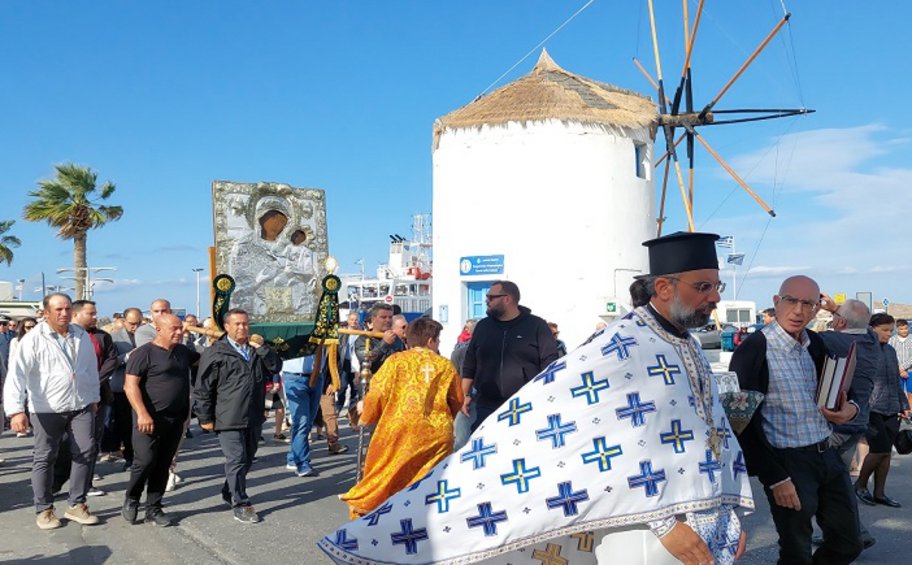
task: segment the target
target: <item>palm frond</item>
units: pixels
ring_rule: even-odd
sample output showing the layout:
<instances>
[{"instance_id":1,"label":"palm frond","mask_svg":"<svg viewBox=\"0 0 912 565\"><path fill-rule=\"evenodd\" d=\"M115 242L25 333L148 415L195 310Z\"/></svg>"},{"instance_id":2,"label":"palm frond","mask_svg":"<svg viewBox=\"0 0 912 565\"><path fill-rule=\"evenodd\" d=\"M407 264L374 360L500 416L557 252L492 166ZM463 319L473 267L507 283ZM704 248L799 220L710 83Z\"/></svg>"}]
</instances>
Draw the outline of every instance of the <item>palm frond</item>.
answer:
<instances>
[{"instance_id":1,"label":"palm frond","mask_svg":"<svg viewBox=\"0 0 912 565\"><path fill-rule=\"evenodd\" d=\"M100 199L105 200L111 196L115 192L116 188L114 184L110 181L106 181L102 187L100 193Z\"/></svg>"}]
</instances>

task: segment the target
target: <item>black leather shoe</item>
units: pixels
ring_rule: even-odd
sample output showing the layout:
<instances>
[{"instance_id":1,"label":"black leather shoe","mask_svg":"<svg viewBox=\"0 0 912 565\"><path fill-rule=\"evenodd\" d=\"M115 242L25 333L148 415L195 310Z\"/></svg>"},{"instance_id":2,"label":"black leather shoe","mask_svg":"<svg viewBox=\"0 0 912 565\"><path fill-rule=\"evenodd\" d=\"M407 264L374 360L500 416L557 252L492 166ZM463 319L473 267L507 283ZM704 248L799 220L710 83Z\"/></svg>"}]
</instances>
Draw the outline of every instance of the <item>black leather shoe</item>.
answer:
<instances>
[{"instance_id":1,"label":"black leather shoe","mask_svg":"<svg viewBox=\"0 0 912 565\"><path fill-rule=\"evenodd\" d=\"M893 508L901 508L902 504L893 499L885 495L881 498L877 497L873 497L873 501L877 504L887 506Z\"/></svg>"},{"instance_id":2,"label":"black leather shoe","mask_svg":"<svg viewBox=\"0 0 912 565\"><path fill-rule=\"evenodd\" d=\"M139 501L134 500L127 498L124 502L122 509L122 516L128 523L132 524L136 522L138 511L139 505Z\"/></svg>"},{"instance_id":3,"label":"black leather shoe","mask_svg":"<svg viewBox=\"0 0 912 565\"><path fill-rule=\"evenodd\" d=\"M855 494L858 499L865 504L872 506L876 505L875 499L867 489L859 488L855 487Z\"/></svg>"},{"instance_id":4,"label":"black leather shoe","mask_svg":"<svg viewBox=\"0 0 912 565\"><path fill-rule=\"evenodd\" d=\"M233 507L232 498L230 494L223 492L221 494L223 502L229 507Z\"/></svg>"},{"instance_id":5,"label":"black leather shoe","mask_svg":"<svg viewBox=\"0 0 912 565\"><path fill-rule=\"evenodd\" d=\"M866 550L873 546L876 542L875 538L874 538L869 534L862 534L861 539L863 546L863 550Z\"/></svg>"},{"instance_id":6,"label":"black leather shoe","mask_svg":"<svg viewBox=\"0 0 912 565\"><path fill-rule=\"evenodd\" d=\"M172 520L159 508L147 510L145 518L145 522L150 522L160 527L168 527L173 525Z\"/></svg>"}]
</instances>

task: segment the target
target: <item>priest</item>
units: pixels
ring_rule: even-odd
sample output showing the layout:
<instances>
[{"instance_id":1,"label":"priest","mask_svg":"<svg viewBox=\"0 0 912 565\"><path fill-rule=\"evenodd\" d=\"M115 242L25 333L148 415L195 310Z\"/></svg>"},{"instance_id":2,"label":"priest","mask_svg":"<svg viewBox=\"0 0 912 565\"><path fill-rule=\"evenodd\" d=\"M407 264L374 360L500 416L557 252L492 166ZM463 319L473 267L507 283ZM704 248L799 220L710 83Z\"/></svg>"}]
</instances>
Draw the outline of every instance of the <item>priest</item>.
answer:
<instances>
[{"instance_id":1,"label":"priest","mask_svg":"<svg viewBox=\"0 0 912 565\"><path fill-rule=\"evenodd\" d=\"M370 514L340 527L318 543L336 563L622 563L731 563L743 552L745 540L738 513L754 508L743 455L720 403L718 385L697 341L687 331L707 323L725 285L719 279L714 234L678 233L645 242L649 252L650 275L644 277L651 301L596 333L588 342L556 362L523 387L477 429L463 448L442 461L425 476L387 500Z\"/></svg>"}]
</instances>

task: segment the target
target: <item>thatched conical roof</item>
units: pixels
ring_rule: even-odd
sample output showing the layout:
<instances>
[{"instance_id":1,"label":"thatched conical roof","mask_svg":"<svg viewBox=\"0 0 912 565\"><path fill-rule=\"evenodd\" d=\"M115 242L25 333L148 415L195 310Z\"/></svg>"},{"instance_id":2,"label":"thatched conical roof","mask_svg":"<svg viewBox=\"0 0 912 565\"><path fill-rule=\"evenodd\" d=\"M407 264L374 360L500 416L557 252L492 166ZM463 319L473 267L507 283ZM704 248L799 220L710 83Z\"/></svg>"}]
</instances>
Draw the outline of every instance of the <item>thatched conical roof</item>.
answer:
<instances>
[{"instance_id":1,"label":"thatched conical roof","mask_svg":"<svg viewBox=\"0 0 912 565\"><path fill-rule=\"evenodd\" d=\"M553 119L621 127L649 127L654 125L657 116L655 104L647 96L571 73L558 66L544 49L537 63L529 74L435 121L435 138L446 128L478 127L482 125L494 125L515 122L523 123Z\"/></svg>"}]
</instances>

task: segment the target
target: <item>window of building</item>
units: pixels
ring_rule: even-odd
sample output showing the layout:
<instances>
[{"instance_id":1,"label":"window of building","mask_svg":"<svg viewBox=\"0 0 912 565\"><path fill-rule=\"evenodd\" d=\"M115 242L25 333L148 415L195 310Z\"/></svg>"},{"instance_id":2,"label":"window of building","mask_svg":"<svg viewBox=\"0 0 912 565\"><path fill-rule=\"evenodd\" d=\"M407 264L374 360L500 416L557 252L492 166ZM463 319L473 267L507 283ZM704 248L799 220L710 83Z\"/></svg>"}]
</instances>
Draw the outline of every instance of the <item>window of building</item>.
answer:
<instances>
[{"instance_id":1,"label":"window of building","mask_svg":"<svg viewBox=\"0 0 912 565\"><path fill-rule=\"evenodd\" d=\"M649 180L648 179L649 164L648 159L647 148L646 144L638 142L634 142L636 167L635 171L638 178Z\"/></svg>"}]
</instances>

